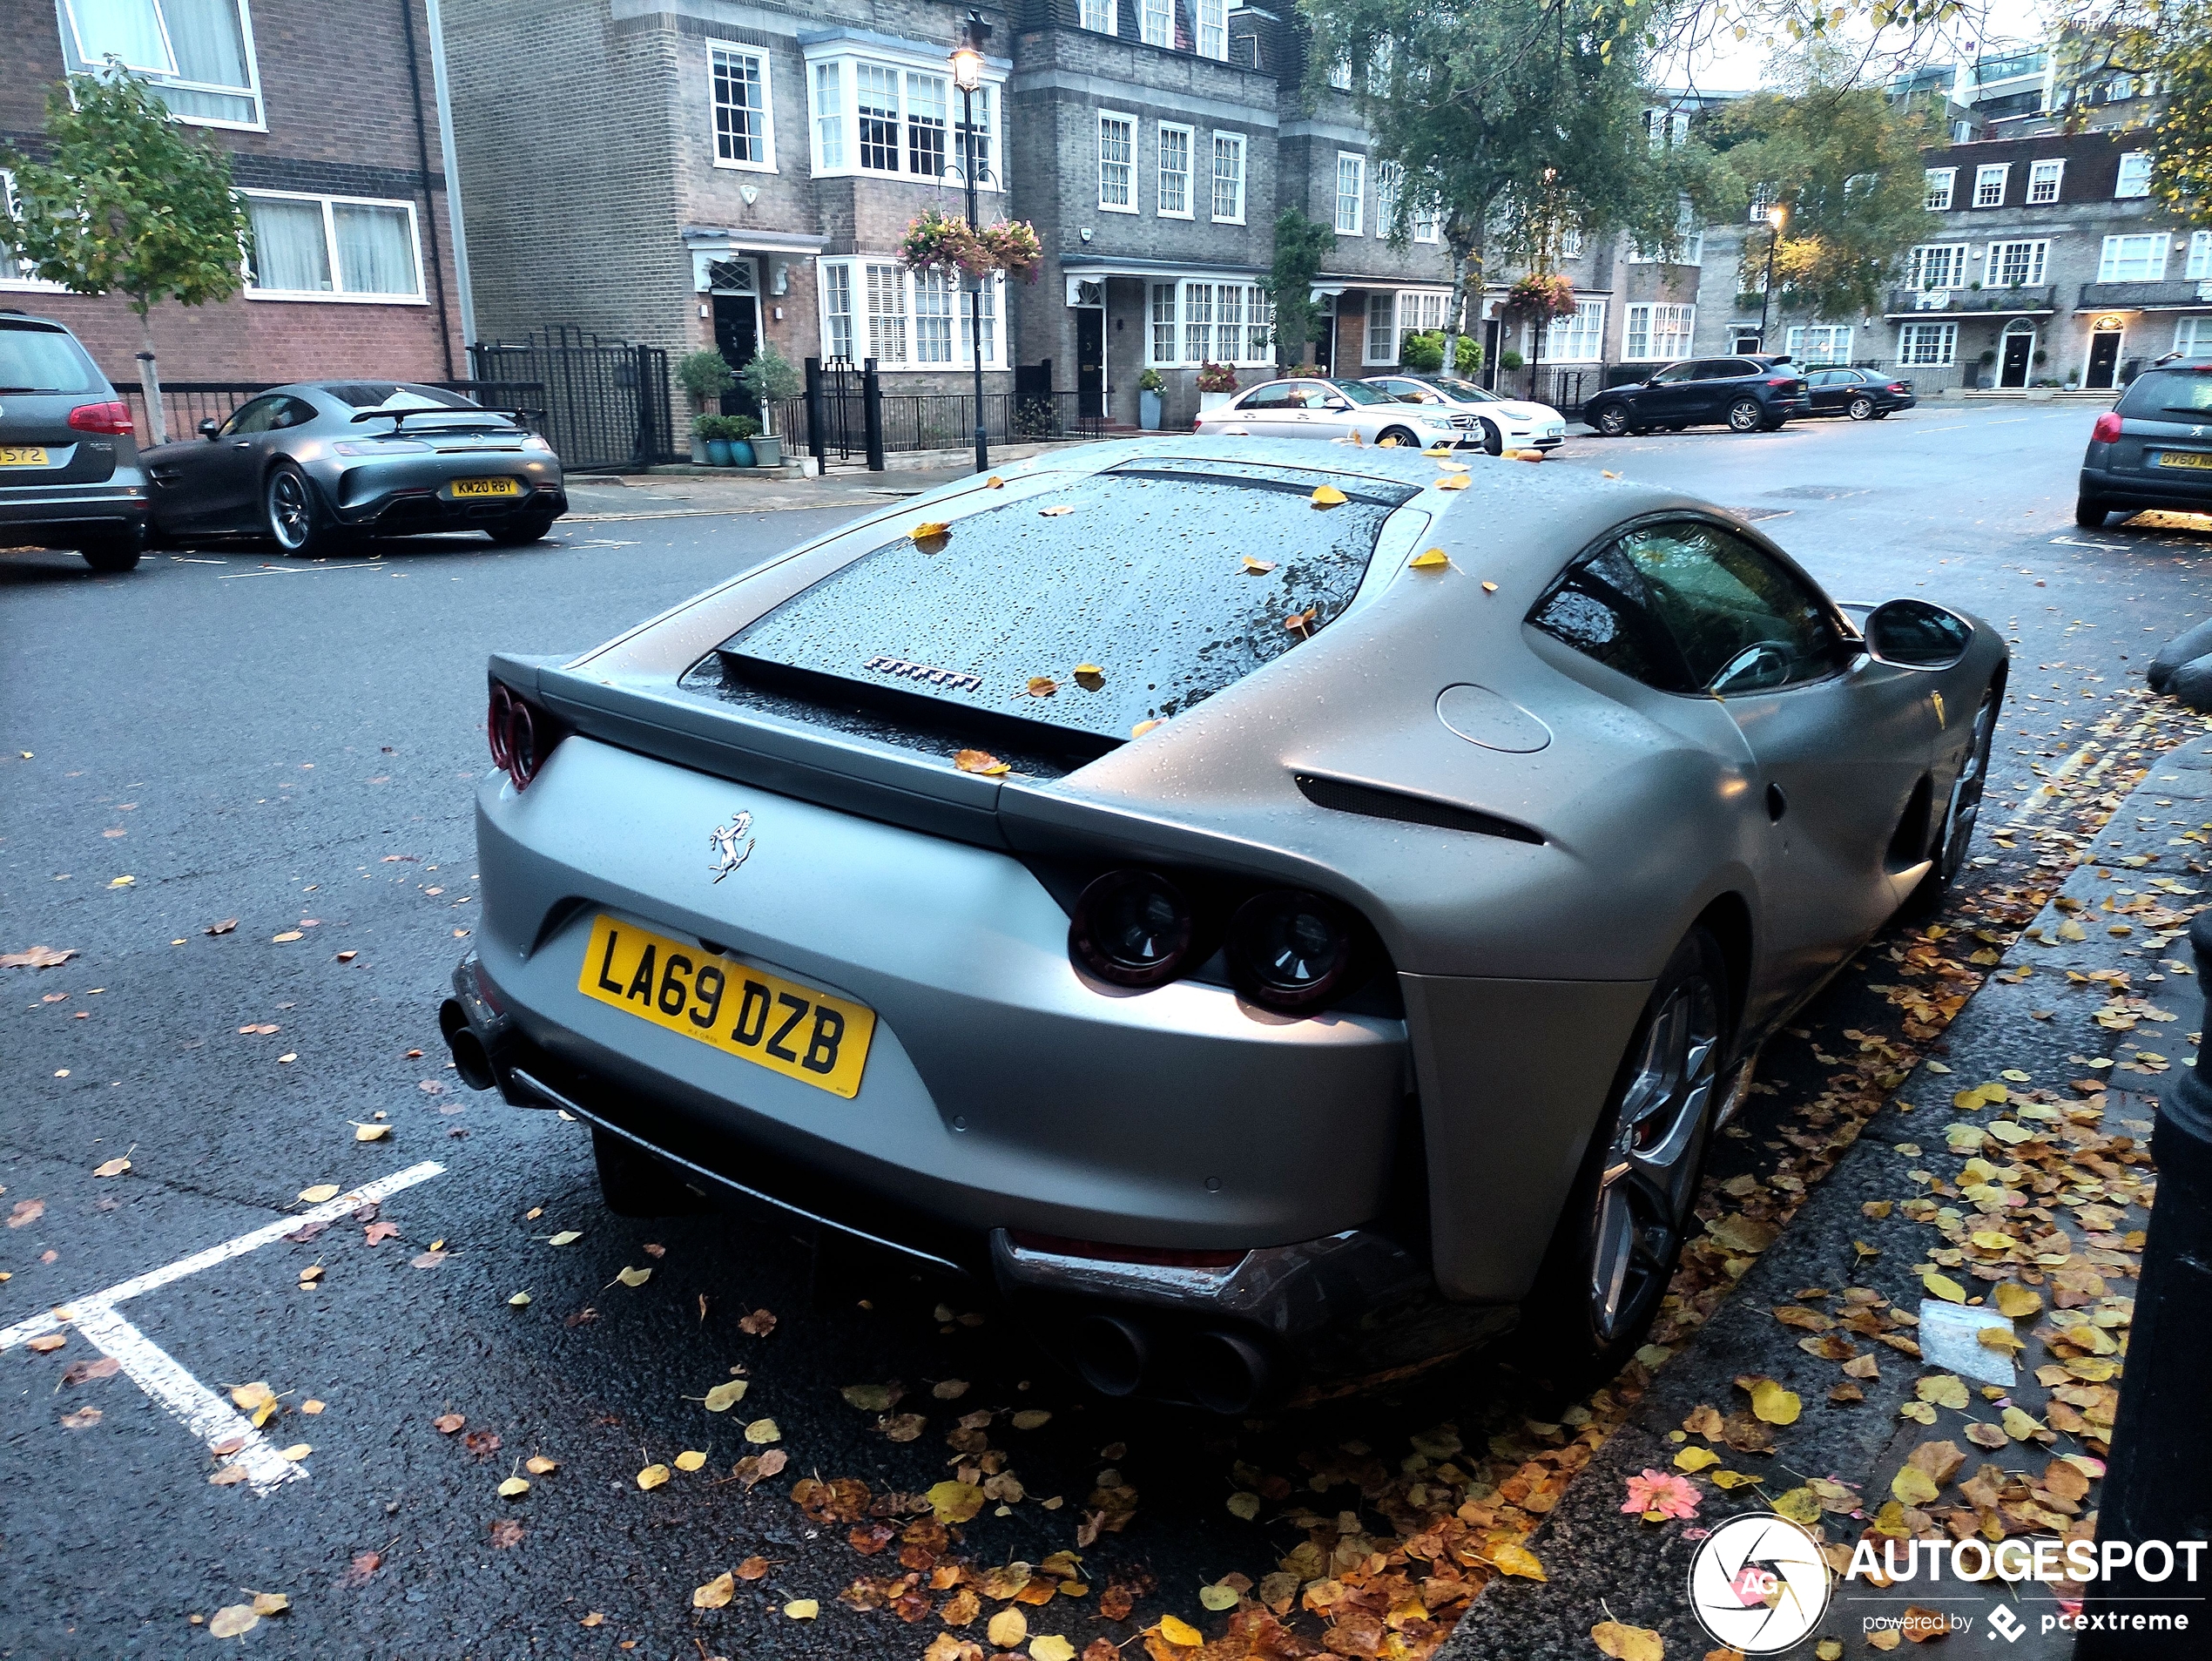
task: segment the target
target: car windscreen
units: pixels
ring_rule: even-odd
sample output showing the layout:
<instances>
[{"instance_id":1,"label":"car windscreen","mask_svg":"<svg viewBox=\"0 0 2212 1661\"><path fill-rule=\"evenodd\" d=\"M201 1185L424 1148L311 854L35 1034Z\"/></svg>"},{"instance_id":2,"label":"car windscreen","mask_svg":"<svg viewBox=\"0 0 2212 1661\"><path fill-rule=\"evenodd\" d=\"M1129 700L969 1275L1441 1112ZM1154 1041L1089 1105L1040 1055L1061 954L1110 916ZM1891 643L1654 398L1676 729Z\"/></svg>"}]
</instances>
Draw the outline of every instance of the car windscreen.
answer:
<instances>
[{"instance_id":1,"label":"car windscreen","mask_svg":"<svg viewBox=\"0 0 2212 1661\"><path fill-rule=\"evenodd\" d=\"M1501 395L1472 382L1459 379L1439 377L1428 382L1455 400L1465 402L1506 402Z\"/></svg>"},{"instance_id":2,"label":"car windscreen","mask_svg":"<svg viewBox=\"0 0 2212 1661\"><path fill-rule=\"evenodd\" d=\"M1418 487L1312 469L1157 456L1141 459L955 520L943 537L897 536L776 607L718 647L726 672L763 684L793 676L930 702L945 716L968 710L1121 740L1140 723L1174 717L1285 652L1343 613L1357 591L1386 520ZM1314 503L1323 486L1345 498L1335 506Z\"/></svg>"},{"instance_id":3,"label":"car windscreen","mask_svg":"<svg viewBox=\"0 0 2212 1661\"><path fill-rule=\"evenodd\" d=\"M2116 407L2121 416L2155 420L2175 419L2202 421L2212 416L2212 369L2155 369L2143 374L2130 386Z\"/></svg>"},{"instance_id":4,"label":"car windscreen","mask_svg":"<svg viewBox=\"0 0 2212 1661\"><path fill-rule=\"evenodd\" d=\"M1342 392L1355 403L1365 405L1381 404L1397 402L1389 394L1359 381L1334 381L1329 383Z\"/></svg>"},{"instance_id":5,"label":"car windscreen","mask_svg":"<svg viewBox=\"0 0 2212 1661\"><path fill-rule=\"evenodd\" d=\"M69 334L44 327L0 324L0 393L77 393L94 390L98 382L90 361Z\"/></svg>"}]
</instances>

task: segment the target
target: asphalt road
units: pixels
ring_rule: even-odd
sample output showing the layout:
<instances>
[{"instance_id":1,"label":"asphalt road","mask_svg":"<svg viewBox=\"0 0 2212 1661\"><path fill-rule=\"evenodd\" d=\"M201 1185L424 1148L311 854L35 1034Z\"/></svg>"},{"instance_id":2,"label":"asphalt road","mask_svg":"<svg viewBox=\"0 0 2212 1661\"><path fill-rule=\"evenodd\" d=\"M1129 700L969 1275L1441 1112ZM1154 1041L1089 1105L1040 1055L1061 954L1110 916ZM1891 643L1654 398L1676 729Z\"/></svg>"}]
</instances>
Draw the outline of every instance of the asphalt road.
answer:
<instances>
[{"instance_id":1,"label":"asphalt road","mask_svg":"<svg viewBox=\"0 0 2212 1661\"><path fill-rule=\"evenodd\" d=\"M842 517L842 511L597 520L527 551L426 538L370 559L287 564L235 552L154 557L130 577L94 578L66 555L0 557L0 951L44 944L78 954L59 969L2 970L0 1325L23 1321L307 1209L295 1193L442 1165L381 1205L393 1239L347 1217L307 1240L273 1240L130 1299L120 1313L186 1377L214 1393L262 1381L282 1399L269 1445L307 1445L304 1482L212 1487L206 1448L128 1375L63 1381L97 1351L76 1328L57 1350L0 1352L0 1655L167 1655L220 1642L188 1622L266 1590L293 1603L239 1641L269 1655L918 1655L933 1631L831 1601L867 1563L788 1502L791 1478L812 1472L916 1492L945 1475L942 1435L968 1407L1049 1408L1043 1429L994 1432L1032 1497L968 1530L977 1558L1037 1560L1071 1543L1079 1502L1108 1462L1143 1496L1135 1523L1095 1549L1087 1577L1157 1577L1140 1610L1196 1614L1196 1587L1234 1569L1258 1579L1291 1537L1225 1515L1232 1428L1081 1400L996 1320L983 1297L846 1263L823 1273L798 1242L726 1219L630 1223L599 1208L583 1129L463 1091L443 1063L435 1011L473 919L469 787L482 768L484 654L579 649ZM1575 441L1554 461L1680 485L1749 513L1844 598L1925 592L2009 626L2020 670L1995 785L2013 800L2173 631L2209 610L2199 532L2074 529L2072 474L2093 410L2021 406L1927 408L1869 427L1811 422L1773 435ZM887 1444L837 1388L899 1379L932 1417L922 1441ZM725 1478L757 1420L772 1417L791 1469L753 1490ZM694 1611L691 1590L755 1553L774 1566L719 1612ZM1031 1631L1127 1638L1085 1603L1032 1617ZM634 1475L690 1448L707 1465L644 1493ZM742 1367L750 1386L740 1408L713 1415L697 1400ZM532 1454L560 1462L516 1500L495 1489ZM779 1318L765 1338L738 1327L757 1307ZM779 1612L801 1597L823 1604L812 1623ZM942 1380L973 1381L957 1401L930 1395ZM1373 1435L1346 1409L1328 1434Z\"/></svg>"}]
</instances>

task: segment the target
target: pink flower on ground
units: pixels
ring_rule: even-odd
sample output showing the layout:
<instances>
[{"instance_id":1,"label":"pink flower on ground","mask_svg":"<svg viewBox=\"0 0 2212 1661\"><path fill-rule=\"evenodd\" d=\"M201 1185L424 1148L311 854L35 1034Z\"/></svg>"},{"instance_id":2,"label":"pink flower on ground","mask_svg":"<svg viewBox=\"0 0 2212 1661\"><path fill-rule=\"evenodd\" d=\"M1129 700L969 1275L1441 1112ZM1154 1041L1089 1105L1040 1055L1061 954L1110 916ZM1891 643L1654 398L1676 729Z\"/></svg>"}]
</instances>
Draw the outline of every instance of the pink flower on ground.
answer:
<instances>
[{"instance_id":1,"label":"pink flower on ground","mask_svg":"<svg viewBox=\"0 0 2212 1661\"><path fill-rule=\"evenodd\" d=\"M1647 1468L1641 1475L1626 1478L1628 1501L1620 1508L1624 1513L1642 1514L1648 1520L1695 1517L1701 1498L1698 1491L1685 1477Z\"/></svg>"}]
</instances>

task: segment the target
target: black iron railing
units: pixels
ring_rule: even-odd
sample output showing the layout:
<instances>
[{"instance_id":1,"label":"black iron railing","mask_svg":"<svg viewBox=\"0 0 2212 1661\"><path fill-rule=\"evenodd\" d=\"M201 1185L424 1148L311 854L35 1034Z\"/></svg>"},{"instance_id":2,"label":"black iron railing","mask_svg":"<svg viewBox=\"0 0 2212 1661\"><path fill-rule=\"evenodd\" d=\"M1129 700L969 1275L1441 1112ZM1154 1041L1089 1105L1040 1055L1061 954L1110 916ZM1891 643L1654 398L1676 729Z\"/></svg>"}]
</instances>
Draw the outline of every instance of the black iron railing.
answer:
<instances>
[{"instance_id":1,"label":"black iron railing","mask_svg":"<svg viewBox=\"0 0 2212 1661\"><path fill-rule=\"evenodd\" d=\"M788 456L810 452L821 456L827 465L864 462L867 427L866 378L855 374L847 390L834 375L824 376L822 395L811 402L819 408L821 429L818 435L806 396L786 401L774 407L774 426ZM879 394L876 399L881 450L887 454L965 450L972 447L976 422L974 395L964 393ZM981 402L987 441L995 445L1090 438L1105 436L1106 416L1080 413L1084 395L1073 391L1043 392L985 393ZM1099 397L1090 394L1086 401L1096 408Z\"/></svg>"},{"instance_id":2,"label":"black iron railing","mask_svg":"<svg viewBox=\"0 0 2212 1661\"><path fill-rule=\"evenodd\" d=\"M545 434L570 470L640 469L688 455L689 436L674 432L666 350L631 342L607 341L577 327L562 326L530 333L523 341L480 342L469 347L472 368L483 381L535 382L541 386Z\"/></svg>"}]
</instances>

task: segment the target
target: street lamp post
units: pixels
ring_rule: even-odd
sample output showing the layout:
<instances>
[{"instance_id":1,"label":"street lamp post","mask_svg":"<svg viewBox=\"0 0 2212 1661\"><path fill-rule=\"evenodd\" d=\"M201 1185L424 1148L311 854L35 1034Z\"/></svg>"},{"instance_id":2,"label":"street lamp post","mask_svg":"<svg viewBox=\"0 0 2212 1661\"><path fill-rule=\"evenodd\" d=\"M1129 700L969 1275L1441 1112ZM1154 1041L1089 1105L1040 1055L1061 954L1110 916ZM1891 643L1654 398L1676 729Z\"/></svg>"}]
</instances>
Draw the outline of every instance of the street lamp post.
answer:
<instances>
[{"instance_id":1,"label":"street lamp post","mask_svg":"<svg viewBox=\"0 0 2212 1661\"><path fill-rule=\"evenodd\" d=\"M1770 227L1770 241L1765 277L1762 290L1759 329L1760 350L1764 351L1768 346L1767 334L1768 311L1771 297L1776 255L1778 242L1786 217L1786 209L1778 204L1770 209L1765 216Z\"/></svg>"},{"instance_id":2,"label":"street lamp post","mask_svg":"<svg viewBox=\"0 0 2212 1661\"><path fill-rule=\"evenodd\" d=\"M973 10L962 24L961 40L951 55L952 76L963 98L961 170L964 180L967 222L972 231L979 228L978 176L988 171L979 165L977 138L974 119L973 96L981 80L983 47L991 32L991 25ZM981 300L984 276L971 278L969 296L971 360L975 413L974 443L976 472L987 472L989 467L983 398Z\"/></svg>"}]
</instances>

